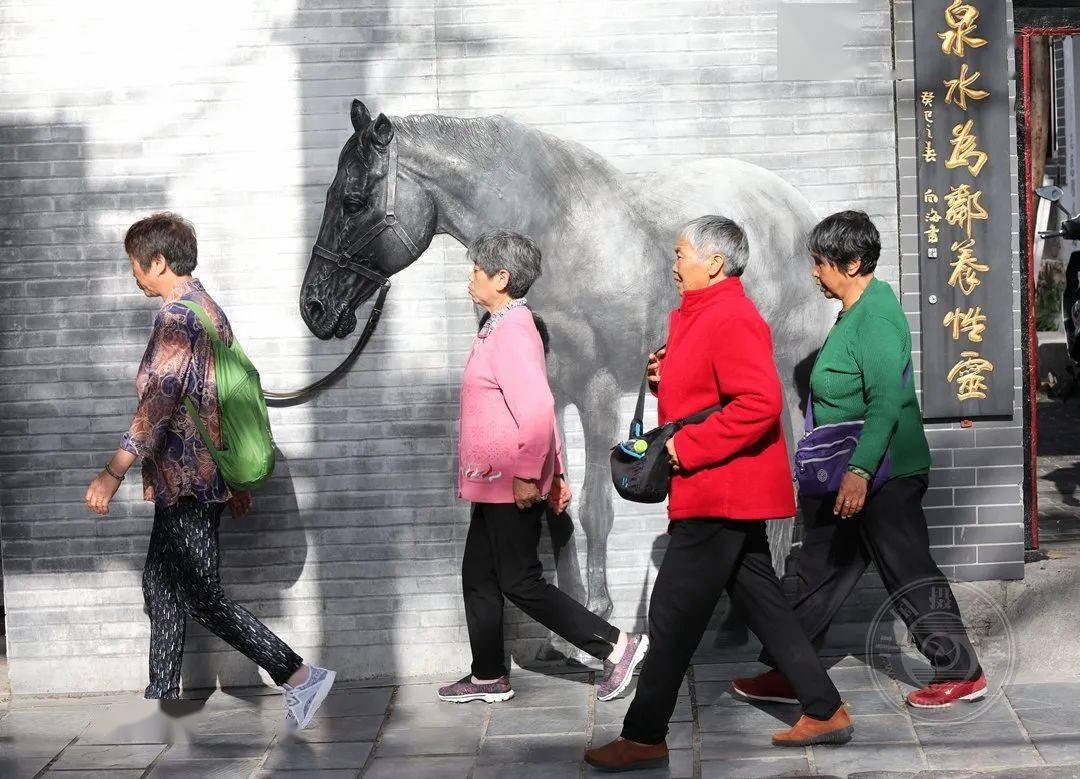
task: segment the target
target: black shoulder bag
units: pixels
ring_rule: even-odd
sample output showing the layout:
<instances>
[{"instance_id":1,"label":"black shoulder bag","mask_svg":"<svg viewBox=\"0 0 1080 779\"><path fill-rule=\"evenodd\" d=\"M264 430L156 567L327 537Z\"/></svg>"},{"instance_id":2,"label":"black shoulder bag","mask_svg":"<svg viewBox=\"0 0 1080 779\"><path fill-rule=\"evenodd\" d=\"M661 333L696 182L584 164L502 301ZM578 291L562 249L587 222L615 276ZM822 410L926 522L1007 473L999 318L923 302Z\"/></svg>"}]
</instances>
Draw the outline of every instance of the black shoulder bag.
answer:
<instances>
[{"instance_id":1,"label":"black shoulder bag","mask_svg":"<svg viewBox=\"0 0 1080 779\"><path fill-rule=\"evenodd\" d=\"M620 496L630 501L642 503L658 503L665 500L670 489L671 472L666 446L667 441L683 426L702 421L712 413L723 408L721 403L686 417L668 423L643 433L643 419L645 396L648 386L648 367L646 371L640 389L628 439L617 444L612 448L610 458L612 478L616 490Z\"/></svg>"}]
</instances>

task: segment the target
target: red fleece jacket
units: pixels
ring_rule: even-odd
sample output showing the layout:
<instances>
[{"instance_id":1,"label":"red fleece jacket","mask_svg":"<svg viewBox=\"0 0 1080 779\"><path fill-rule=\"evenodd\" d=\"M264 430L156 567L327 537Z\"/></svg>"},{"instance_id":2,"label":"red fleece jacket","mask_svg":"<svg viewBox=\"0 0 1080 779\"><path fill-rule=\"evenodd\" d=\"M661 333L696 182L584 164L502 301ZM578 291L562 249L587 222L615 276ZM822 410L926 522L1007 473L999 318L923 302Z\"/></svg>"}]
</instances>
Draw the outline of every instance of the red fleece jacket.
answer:
<instances>
[{"instance_id":1,"label":"red fleece jacket","mask_svg":"<svg viewBox=\"0 0 1080 779\"><path fill-rule=\"evenodd\" d=\"M724 410L711 414L705 421L682 428L673 439L682 470L673 474L668 507L669 519L710 518L752 520L794 517L796 509L791 469L781 421L783 406L781 387L775 365L770 331L752 301L746 296L740 278L729 278L707 288L684 292L680 307L671 312L666 354L662 361L658 394L658 411L661 425L723 402Z\"/></svg>"}]
</instances>

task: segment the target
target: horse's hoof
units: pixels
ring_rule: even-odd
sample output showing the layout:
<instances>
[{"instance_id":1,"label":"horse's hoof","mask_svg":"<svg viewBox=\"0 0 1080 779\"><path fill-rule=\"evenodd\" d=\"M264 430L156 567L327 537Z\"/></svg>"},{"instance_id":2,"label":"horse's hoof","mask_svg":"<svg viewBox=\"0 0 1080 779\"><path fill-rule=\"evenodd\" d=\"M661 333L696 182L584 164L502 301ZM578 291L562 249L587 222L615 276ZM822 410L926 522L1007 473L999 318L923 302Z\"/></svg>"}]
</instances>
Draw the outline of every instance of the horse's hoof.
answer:
<instances>
[{"instance_id":1,"label":"horse's hoof","mask_svg":"<svg viewBox=\"0 0 1080 779\"><path fill-rule=\"evenodd\" d=\"M560 651L552 644L548 643L541 647L537 652L534 659L539 662L560 662L568 659L564 653Z\"/></svg>"},{"instance_id":2,"label":"horse's hoof","mask_svg":"<svg viewBox=\"0 0 1080 779\"><path fill-rule=\"evenodd\" d=\"M613 604L609 597L604 597L595 599L589 599L586 604L586 608L592 613L606 620L611 614L613 610Z\"/></svg>"}]
</instances>

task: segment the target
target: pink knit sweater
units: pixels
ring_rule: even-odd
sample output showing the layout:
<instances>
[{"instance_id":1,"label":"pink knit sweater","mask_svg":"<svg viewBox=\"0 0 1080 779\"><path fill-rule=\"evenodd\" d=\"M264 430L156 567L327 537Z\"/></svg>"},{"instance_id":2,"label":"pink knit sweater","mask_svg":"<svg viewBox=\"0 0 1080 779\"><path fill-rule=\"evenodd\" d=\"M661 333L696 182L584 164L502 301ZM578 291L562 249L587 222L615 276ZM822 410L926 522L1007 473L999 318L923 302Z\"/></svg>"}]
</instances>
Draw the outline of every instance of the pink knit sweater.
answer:
<instances>
[{"instance_id":1,"label":"pink knit sweater","mask_svg":"<svg viewBox=\"0 0 1080 779\"><path fill-rule=\"evenodd\" d=\"M513 477L538 480L541 494L548 495L555 475L563 472L561 445L555 421L554 402L548 383L542 343L529 309L519 304L494 319L492 327L475 338L463 373L460 402L458 497L477 503L514 503Z\"/></svg>"}]
</instances>

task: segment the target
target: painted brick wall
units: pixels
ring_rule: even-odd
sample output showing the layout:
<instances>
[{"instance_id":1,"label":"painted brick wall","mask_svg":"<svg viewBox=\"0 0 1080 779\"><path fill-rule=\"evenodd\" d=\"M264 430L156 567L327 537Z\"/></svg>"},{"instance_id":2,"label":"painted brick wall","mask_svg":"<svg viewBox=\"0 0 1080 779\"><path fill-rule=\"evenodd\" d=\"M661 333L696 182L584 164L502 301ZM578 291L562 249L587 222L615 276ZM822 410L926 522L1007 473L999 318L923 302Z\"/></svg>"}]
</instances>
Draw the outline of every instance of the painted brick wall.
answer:
<instances>
[{"instance_id":1,"label":"painted brick wall","mask_svg":"<svg viewBox=\"0 0 1080 779\"><path fill-rule=\"evenodd\" d=\"M270 388L293 387L332 368L351 344L318 342L306 332L296 308L299 287L354 95L389 115L435 111L464 117L502 113L589 146L630 172L689 157L734 156L775 170L798 187L821 215L855 205L869 211L884 233L881 276L904 289L907 308L917 313L914 254L898 236L915 234L902 214L913 213L909 73L892 82L892 15L888 0L850 2L866 77L834 83L776 80L776 0L618 0L554 3L335 0L192 2L166 24L97 4L3 1L0 5L0 331L0 467L3 491L3 560L12 687L17 692L136 688L145 683L146 624L139 583L152 515L132 474L107 519L97 519L81 503L87 483L115 447L133 409L133 377L157 306L135 290L119 243L127 224L155 209L170 207L193 219L200 234L200 277L223 305ZM465 666L468 652L457 572L468 514L453 491L457 384L476 320L463 292L466 265L461 247L440 237L417 264L398 276L378 334L346 380L311 404L271 412L282 465L249 519L223 523L223 575L227 588L305 655L356 676L426 673ZM1015 425L935 430L934 550L951 575L972 578L1020 575L1019 416ZM619 625L641 625L664 526L658 511L620 503L610 540L609 577ZM254 682L251 664L193 625L184 673L188 684ZM543 640L543 628L515 618L507 628L517 657L529 657ZM572 411L566 422L573 483L579 493L583 459L581 430ZM911 33L898 4L899 57ZM971 445L994 447L976 458Z\"/></svg>"}]
</instances>

